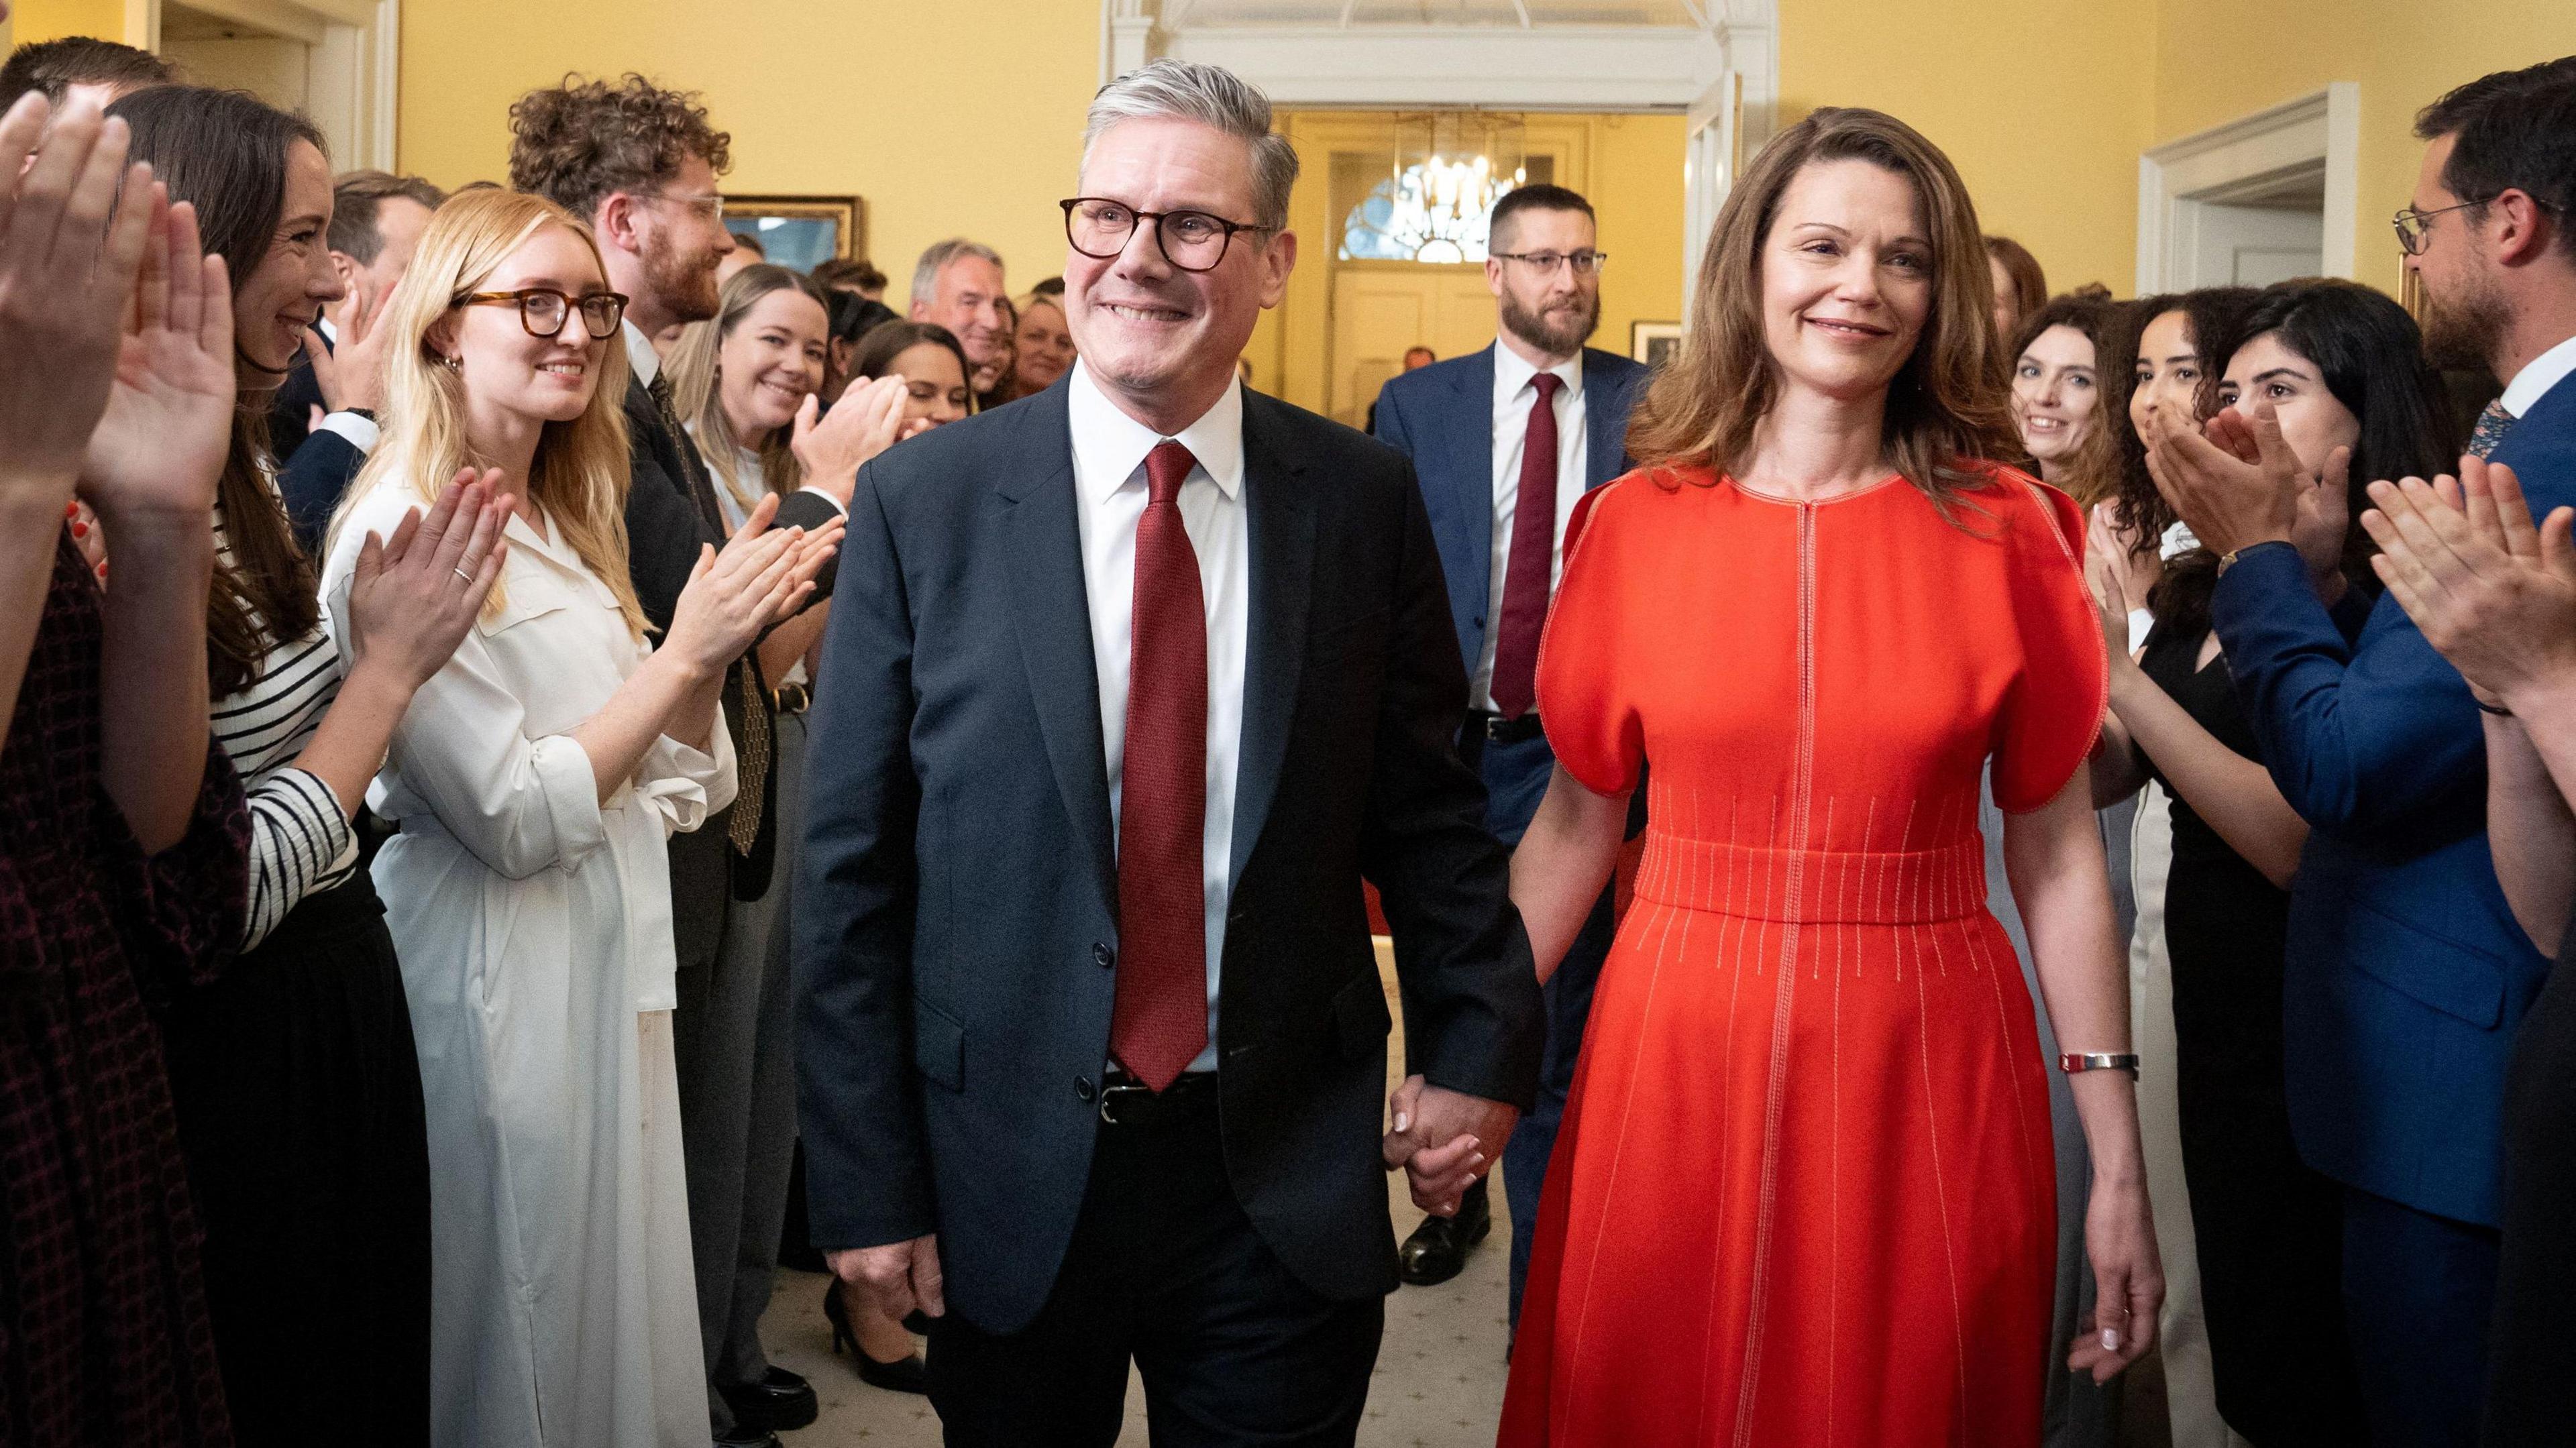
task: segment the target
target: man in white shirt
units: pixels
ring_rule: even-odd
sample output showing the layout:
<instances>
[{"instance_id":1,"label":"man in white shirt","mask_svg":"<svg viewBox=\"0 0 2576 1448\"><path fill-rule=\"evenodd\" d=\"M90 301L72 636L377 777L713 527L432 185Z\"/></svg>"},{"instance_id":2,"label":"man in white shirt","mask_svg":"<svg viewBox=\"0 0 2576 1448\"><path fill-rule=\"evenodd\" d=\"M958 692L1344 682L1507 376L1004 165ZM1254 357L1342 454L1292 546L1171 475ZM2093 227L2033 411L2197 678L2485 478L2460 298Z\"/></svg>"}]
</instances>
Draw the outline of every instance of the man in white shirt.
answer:
<instances>
[{"instance_id":1,"label":"man in white shirt","mask_svg":"<svg viewBox=\"0 0 2576 1448\"><path fill-rule=\"evenodd\" d=\"M1630 404L1644 384L1642 365L1584 345L1598 324L1600 253L1593 210L1581 195L1560 186L1517 187L1497 202L1489 222L1488 284L1498 304L1496 343L1462 358L1406 372L1387 383L1372 410L1374 431L1413 460L1441 550L1457 636L1471 674L1459 747L1489 790L1488 827L1507 845L1518 842L1543 795L1554 765L1533 694L1538 636L1563 565L1568 529L1582 495L1627 470L1623 435ZM1597 974L1614 932L1607 895L1546 988L1549 1034L1538 1103L1511 1138L1504 1172L1514 1222L1509 1311L1515 1324L1540 1190ZM1454 1277L1491 1222L1481 1181L1454 1218L1429 1217L1403 1246L1404 1280L1426 1286Z\"/></svg>"},{"instance_id":2,"label":"man in white shirt","mask_svg":"<svg viewBox=\"0 0 2576 1448\"><path fill-rule=\"evenodd\" d=\"M1403 1167L1417 1203L1445 1214L1499 1152L1536 1081L1540 993L1477 782L1453 748L1465 680L1420 496L1400 458L1345 428L1242 387L1234 368L1260 312L1283 296L1297 245L1284 224L1297 162L1258 91L1219 68L1162 60L1120 78L1097 96L1067 226L1066 309L1080 359L1067 384L911 440L861 471L822 667L795 940L803 1117L813 1240L885 1312L930 1315L929 1389L951 1445L1113 1444L1132 1366L1141 1370L1155 1443L1350 1445L1363 1410L1397 1262L1383 1168ZM1390 1020L1362 909L1364 878L1378 886L1396 928L1414 1045L1390 1134L1381 1100Z\"/></svg>"}]
</instances>

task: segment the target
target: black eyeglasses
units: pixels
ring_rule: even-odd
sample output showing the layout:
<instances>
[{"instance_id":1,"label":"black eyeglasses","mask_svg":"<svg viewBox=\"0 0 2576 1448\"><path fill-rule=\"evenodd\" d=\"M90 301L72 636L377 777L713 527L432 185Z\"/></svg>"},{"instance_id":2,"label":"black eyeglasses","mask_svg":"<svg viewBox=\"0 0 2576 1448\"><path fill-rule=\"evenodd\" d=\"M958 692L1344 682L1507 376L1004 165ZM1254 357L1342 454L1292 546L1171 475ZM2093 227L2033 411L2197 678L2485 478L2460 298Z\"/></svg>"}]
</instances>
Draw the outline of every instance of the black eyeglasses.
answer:
<instances>
[{"instance_id":1,"label":"black eyeglasses","mask_svg":"<svg viewBox=\"0 0 2576 1448\"><path fill-rule=\"evenodd\" d=\"M1111 259L1122 255L1137 228L1148 221L1155 223L1155 237L1165 259L1178 269L1194 272L1210 272L1222 262L1233 236L1239 232L1267 233L1280 228L1236 222L1193 209L1149 213L1106 198L1077 197L1061 201L1069 243L1081 254L1096 259Z\"/></svg>"},{"instance_id":2,"label":"black eyeglasses","mask_svg":"<svg viewBox=\"0 0 2576 1448\"><path fill-rule=\"evenodd\" d=\"M1598 274L1607 260L1606 253L1588 249L1565 253L1543 251L1531 253L1488 253L1496 259L1521 262L1542 275L1552 274L1562 264L1571 264L1574 274L1588 276Z\"/></svg>"},{"instance_id":3,"label":"black eyeglasses","mask_svg":"<svg viewBox=\"0 0 2576 1448\"><path fill-rule=\"evenodd\" d=\"M510 291L462 293L452 306L516 305L525 331L531 336L549 339L559 336L574 309L580 312L586 332L594 339L605 339L618 332L629 299L624 294L602 291L575 297L553 288L530 288Z\"/></svg>"}]
</instances>

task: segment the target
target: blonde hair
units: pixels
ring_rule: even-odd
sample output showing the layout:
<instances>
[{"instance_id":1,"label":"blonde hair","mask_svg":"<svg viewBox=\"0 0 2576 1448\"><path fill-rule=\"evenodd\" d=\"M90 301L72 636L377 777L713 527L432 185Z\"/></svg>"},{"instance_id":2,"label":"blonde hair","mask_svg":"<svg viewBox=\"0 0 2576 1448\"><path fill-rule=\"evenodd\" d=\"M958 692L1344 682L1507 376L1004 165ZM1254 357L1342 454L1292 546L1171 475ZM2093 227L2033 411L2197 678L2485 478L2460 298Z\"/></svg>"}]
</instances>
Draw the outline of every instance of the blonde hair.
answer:
<instances>
[{"instance_id":1,"label":"blonde hair","mask_svg":"<svg viewBox=\"0 0 2576 1448\"><path fill-rule=\"evenodd\" d=\"M333 543L356 503L379 486L407 486L425 503L432 502L459 470L481 463L469 450L463 418L465 397L461 373L440 363L428 336L468 292L480 290L513 252L546 226L562 226L580 239L606 275L591 228L560 207L538 196L494 188L462 193L436 211L386 309L386 415L382 439L348 490L330 525ZM629 442L622 409L629 376L625 348L614 334L603 345L597 385L582 415L568 422L545 422L529 469L527 502L540 508L575 554L611 591L634 637L641 642L648 626L630 577L624 507L630 479ZM494 618L505 603L504 587L495 584L482 615ZM565 319L567 328L583 326L577 309Z\"/></svg>"},{"instance_id":2,"label":"blonde hair","mask_svg":"<svg viewBox=\"0 0 2576 1448\"><path fill-rule=\"evenodd\" d=\"M668 358L675 412L692 427L705 463L746 513L756 505L761 490L786 496L802 484L802 467L792 451L792 426L773 428L757 450L760 474L757 490L736 474L742 446L721 406L721 353L723 342L761 299L780 291L801 291L823 309L828 327L830 308L812 285L788 268L764 263L742 267L723 286L717 316L687 324Z\"/></svg>"},{"instance_id":3,"label":"blonde hair","mask_svg":"<svg viewBox=\"0 0 2576 1448\"><path fill-rule=\"evenodd\" d=\"M1912 355L1887 390L1884 446L1892 466L1948 516L1961 494L1988 486L1981 460L2019 456L2019 443L2006 402L2008 365L1991 319L1992 280L1973 205L1954 167L1937 147L1905 123L1872 109L1830 108L1817 111L1766 144L1726 199L1704 250L1686 332L1672 361L1656 373L1631 422L1627 448L1641 466L1707 467L1721 476L1749 456L1757 426L1779 398L1782 383L1766 342L1761 281L1764 245L1789 184L1810 164L1857 158L1910 179L1920 199L1933 255L1932 309Z\"/></svg>"}]
</instances>

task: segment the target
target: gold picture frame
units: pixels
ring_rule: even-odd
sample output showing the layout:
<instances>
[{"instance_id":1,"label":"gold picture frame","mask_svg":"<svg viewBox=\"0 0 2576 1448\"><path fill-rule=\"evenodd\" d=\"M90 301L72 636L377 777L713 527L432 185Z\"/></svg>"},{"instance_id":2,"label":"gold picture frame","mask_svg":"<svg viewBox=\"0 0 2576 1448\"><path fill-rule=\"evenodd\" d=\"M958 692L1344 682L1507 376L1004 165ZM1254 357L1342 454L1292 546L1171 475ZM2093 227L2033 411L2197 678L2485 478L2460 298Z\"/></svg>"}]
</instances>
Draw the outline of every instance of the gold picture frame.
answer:
<instances>
[{"instance_id":1,"label":"gold picture frame","mask_svg":"<svg viewBox=\"0 0 2576 1448\"><path fill-rule=\"evenodd\" d=\"M858 196L839 197L765 194L728 194L723 197L727 229L757 237L769 261L801 271L827 260L865 256L864 203Z\"/></svg>"},{"instance_id":2,"label":"gold picture frame","mask_svg":"<svg viewBox=\"0 0 2576 1448\"><path fill-rule=\"evenodd\" d=\"M1679 347L1685 329L1681 322L1633 321L1631 325L1631 359L1651 367L1660 366Z\"/></svg>"}]
</instances>

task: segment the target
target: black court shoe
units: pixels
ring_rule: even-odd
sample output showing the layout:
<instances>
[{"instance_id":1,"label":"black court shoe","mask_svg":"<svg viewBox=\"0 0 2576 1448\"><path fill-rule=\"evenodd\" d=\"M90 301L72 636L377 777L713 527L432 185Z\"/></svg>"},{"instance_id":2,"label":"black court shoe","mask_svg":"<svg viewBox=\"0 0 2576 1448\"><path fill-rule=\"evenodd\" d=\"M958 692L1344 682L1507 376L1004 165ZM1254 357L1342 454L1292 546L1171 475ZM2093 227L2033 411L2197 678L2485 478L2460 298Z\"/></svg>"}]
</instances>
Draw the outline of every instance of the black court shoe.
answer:
<instances>
[{"instance_id":1,"label":"black court shoe","mask_svg":"<svg viewBox=\"0 0 2576 1448\"><path fill-rule=\"evenodd\" d=\"M811 1384L799 1374L773 1365L757 1385L721 1385L719 1389L741 1429L772 1432L789 1431L812 1425L820 1414L817 1396Z\"/></svg>"},{"instance_id":2,"label":"black court shoe","mask_svg":"<svg viewBox=\"0 0 2576 1448\"><path fill-rule=\"evenodd\" d=\"M1485 1181L1480 1180L1467 1190L1454 1217L1427 1216L1400 1248L1400 1276L1406 1284L1426 1286L1447 1282L1460 1273L1470 1250L1490 1235L1491 1215Z\"/></svg>"},{"instance_id":3,"label":"black court shoe","mask_svg":"<svg viewBox=\"0 0 2576 1448\"><path fill-rule=\"evenodd\" d=\"M833 1352L837 1355L846 1343L851 1353L857 1374L864 1383L889 1391L927 1395L926 1366L917 1353L892 1362L879 1362L871 1358L862 1345L849 1319L847 1307L841 1296L839 1280L828 1282L824 1313L831 1324Z\"/></svg>"}]
</instances>

